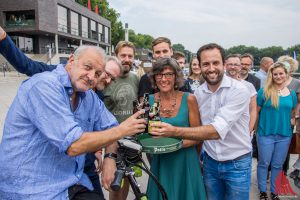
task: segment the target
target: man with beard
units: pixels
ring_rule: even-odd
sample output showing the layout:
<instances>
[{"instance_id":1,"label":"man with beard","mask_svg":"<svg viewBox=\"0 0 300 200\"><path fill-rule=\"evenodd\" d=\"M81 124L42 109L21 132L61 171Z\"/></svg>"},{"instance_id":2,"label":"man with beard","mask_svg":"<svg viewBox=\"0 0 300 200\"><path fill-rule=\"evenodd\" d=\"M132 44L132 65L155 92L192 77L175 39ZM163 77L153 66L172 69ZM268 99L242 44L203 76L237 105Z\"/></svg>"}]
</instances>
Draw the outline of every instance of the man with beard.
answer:
<instances>
[{"instance_id":1,"label":"man with beard","mask_svg":"<svg viewBox=\"0 0 300 200\"><path fill-rule=\"evenodd\" d=\"M126 41L121 41L116 45L115 52L116 56L121 61L122 67L122 73L110 86L103 90L104 98L104 102L108 109L117 119L119 123L123 122L125 120L133 114L133 101L137 99L137 93L138 89L139 79L136 74L130 71L134 60L135 49L134 45L130 42ZM119 192L110 191L109 198L115 200L119 200L126 199L128 194L129 188L129 183L127 179L125 179L124 186Z\"/></svg>"},{"instance_id":2,"label":"man with beard","mask_svg":"<svg viewBox=\"0 0 300 200\"><path fill-rule=\"evenodd\" d=\"M239 75L241 68L241 66L240 55L236 54L231 54L226 57L225 66L227 75L232 78L240 81L247 87L251 94L251 98L249 108L250 106L250 117L249 130L252 136L255 124L257 117L257 108L256 99L257 93L253 85L250 83L242 79L240 79Z\"/></svg>"},{"instance_id":3,"label":"man with beard","mask_svg":"<svg viewBox=\"0 0 300 200\"><path fill-rule=\"evenodd\" d=\"M204 175L203 175L208 199L224 200L242 200L249 199L250 186L251 182L251 146L249 130L249 114L250 92L240 81L224 76L224 49L220 46L216 44L208 44L203 46L198 50L197 55L200 65L203 77L206 81L195 91L201 118L202 126L185 128L181 127L175 127L164 122L153 124L152 134L157 136L166 137L178 137L186 139L201 140L205 140L203 146L205 152L203 165Z\"/></svg>"},{"instance_id":4,"label":"man with beard","mask_svg":"<svg viewBox=\"0 0 300 200\"><path fill-rule=\"evenodd\" d=\"M241 56L241 63L240 78L245 80L251 83L252 83L256 90L257 91L259 90L261 86L260 79L251 74L249 74L249 70L250 71L252 66L253 66L254 59L252 55L248 53L246 53Z\"/></svg>"},{"instance_id":5,"label":"man with beard","mask_svg":"<svg viewBox=\"0 0 300 200\"><path fill-rule=\"evenodd\" d=\"M104 102L107 107L113 114L119 122L123 121L133 114L133 101L137 99L137 93L139 81L138 77L134 73L130 71L134 60L135 46L130 42L124 41L120 41L116 46L115 51L116 57L121 61L122 69L122 74L108 87L103 90L104 98Z\"/></svg>"},{"instance_id":6,"label":"man with beard","mask_svg":"<svg viewBox=\"0 0 300 200\"><path fill-rule=\"evenodd\" d=\"M39 73L46 71L51 71L56 69L57 65L48 65L44 63L40 62L34 61L26 57L23 52L18 49L12 41L9 36L7 36L4 30L0 26L0 52L10 63L16 70L29 76L33 76L34 74ZM115 57L110 56L106 56L106 62L105 67L103 71L96 82L96 92L100 99L104 98L103 97L102 90L106 87L120 75L121 71L121 64L119 60ZM84 171L89 177L94 187L95 191L99 193L102 200L104 198L101 186L99 180L99 176L96 171L95 162L96 157L95 157L94 153L87 153L85 162ZM103 170L108 171L105 164L111 161L104 161L103 166L104 166ZM97 157L98 163L102 163L101 160L102 160L101 155ZM108 179L112 177L110 176L105 178L107 182L112 182ZM102 173L102 177L106 173ZM96 155L99 155L97 152Z\"/></svg>"}]
</instances>

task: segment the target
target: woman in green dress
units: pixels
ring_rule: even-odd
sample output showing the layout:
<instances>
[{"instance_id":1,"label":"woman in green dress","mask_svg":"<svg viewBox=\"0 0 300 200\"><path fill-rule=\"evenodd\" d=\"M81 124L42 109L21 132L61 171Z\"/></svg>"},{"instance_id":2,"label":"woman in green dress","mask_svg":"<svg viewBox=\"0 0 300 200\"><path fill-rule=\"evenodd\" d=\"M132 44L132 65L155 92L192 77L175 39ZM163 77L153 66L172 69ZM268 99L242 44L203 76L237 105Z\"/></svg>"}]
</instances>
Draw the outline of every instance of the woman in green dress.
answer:
<instances>
[{"instance_id":1,"label":"woman in green dress","mask_svg":"<svg viewBox=\"0 0 300 200\"><path fill-rule=\"evenodd\" d=\"M202 200L206 199L205 191L201 172L196 150L195 145L199 143L198 141L184 140L183 143L183 148L177 151L169 153L153 155L151 163L151 170L156 176L166 192L169 200ZM184 79L179 71L179 67L175 59L169 58L162 58L157 60L153 67L150 78L154 87L160 91L150 96L150 104L153 105L154 101L159 102L160 108L160 113L161 121L169 123L175 126L187 127L200 125L200 116L195 95L181 92L177 89L182 86ZM161 200L162 197L156 185L153 180L149 178L147 193L149 200Z\"/></svg>"}]
</instances>

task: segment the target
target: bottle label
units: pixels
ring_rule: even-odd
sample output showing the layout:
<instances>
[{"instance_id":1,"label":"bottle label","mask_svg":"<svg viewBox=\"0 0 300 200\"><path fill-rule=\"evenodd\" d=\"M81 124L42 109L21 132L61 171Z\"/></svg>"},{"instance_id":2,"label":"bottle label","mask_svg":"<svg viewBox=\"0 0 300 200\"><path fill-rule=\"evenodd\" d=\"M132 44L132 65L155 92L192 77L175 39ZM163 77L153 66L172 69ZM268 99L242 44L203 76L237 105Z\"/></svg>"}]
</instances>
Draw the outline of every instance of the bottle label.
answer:
<instances>
[{"instance_id":1,"label":"bottle label","mask_svg":"<svg viewBox=\"0 0 300 200\"><path fill-rule=\"evenodd\" d=\"M152 124L160 121L156 120L149 120L148 123L148 132L151 133L152 131Z\"/></svg>"}]
</instances>

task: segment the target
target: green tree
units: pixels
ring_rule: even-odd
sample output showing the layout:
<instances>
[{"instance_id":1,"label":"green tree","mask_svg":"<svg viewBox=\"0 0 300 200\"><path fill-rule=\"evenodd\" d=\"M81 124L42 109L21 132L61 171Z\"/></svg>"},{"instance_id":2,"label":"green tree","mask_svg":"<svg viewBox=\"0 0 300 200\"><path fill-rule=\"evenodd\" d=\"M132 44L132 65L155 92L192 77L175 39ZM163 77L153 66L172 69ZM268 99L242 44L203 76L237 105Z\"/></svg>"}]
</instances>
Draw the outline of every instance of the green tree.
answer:
<instances>
[{"instance_id":1,"label":"green tree","mask_svg":"<svg viewBox=\"0 0 300 200\"><path fill-rule=\"evenodd\" d=\"M226 50L225 51L226 56L230 54L240 54L251 53L249 54L253 55L254 59L254 65L258 65L261 58L260 54L260 50L256 47L252 46L249 47L244 45L238 45L240 46L235 46L230 48Z\"/></svg>"},{"instance_id":2,"label":"green tree","mask_svg":"<svg viewBox=\"0 0 300 200\"><path fill-rule=\"evenodd\" d=\"M284 49L280 46L270 46L272 47L262 48L261 50L261 54L262 56L260 57L266 57L264 56L271 57L272 57L274 61L275 60L276 61L278 57L283 56L281 55L285 55L285 53Z\"/></svg>"},{"instance_id":3,"label":"green tree","mask_svg":"<svg viewBox=\"0 0 300 200\"><path fill-rule=\"evenodd\" d=\"M173 51L177 51L184 52L185 48L182 44L178 43L179 44L174 44L172 45Z\"/></svg>"},{"instance_id":4,"label":"green tree","mask_svg":"<svg viewBox=\"0 0 300 200\"><path fill-rule=\"evenodd\" d=\"M152 36L145 34L141 34L139 33L137 34L133 31L135 30L129 29L129 41L131 41L135 46L137 48L151 49L152 41L154 40Z\"/></svg>"}]
</instances>

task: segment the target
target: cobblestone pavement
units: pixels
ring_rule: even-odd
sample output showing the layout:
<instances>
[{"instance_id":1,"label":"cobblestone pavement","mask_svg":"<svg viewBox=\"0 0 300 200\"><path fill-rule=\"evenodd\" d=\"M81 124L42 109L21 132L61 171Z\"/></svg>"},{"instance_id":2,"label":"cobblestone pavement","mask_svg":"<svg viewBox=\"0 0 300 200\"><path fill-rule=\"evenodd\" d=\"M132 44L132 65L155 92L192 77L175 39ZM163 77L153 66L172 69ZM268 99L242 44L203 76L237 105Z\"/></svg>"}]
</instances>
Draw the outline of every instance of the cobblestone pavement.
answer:
<instances>
[{"instance_id":1,"label":"cobblestone pavement","mask_svg":"<svg viewBox=\"0 0 300 200\"><path fill-rule=\"evenodd\" d=\"M26 75L21 75L15 72L9 72L5 74L5 78L3 73L1 71L0 76L0 141L2 137L3 127L5 117L10 105L14 98L16 94L17 90L19 86L23 80L27 79ZM257 180L256 175L256 163L257 165L256 159L252 159L252 175L251 190L250 199L253 200L258 200ZM142 177L137 179L137 181L141 186L141 191L144 192L146 191L148 177L144 172ZM296 188L292 182L291 181L291 185L294 190L298 195L298 197L280 198L283 199L292 199L290 200L300 199L300 190ZM296 155L292 155L291 158L290 163L291 169L289 170L293 170L292 167L293 163L296 161L297 157ZM129 200L133 200L134 196L132 192L131 191L128 197ZM107 197L109 193L105 192L105 196Z\"/></svg>"}]
</instances>

